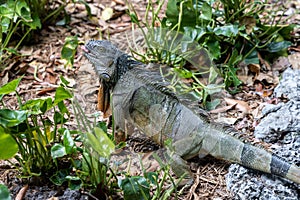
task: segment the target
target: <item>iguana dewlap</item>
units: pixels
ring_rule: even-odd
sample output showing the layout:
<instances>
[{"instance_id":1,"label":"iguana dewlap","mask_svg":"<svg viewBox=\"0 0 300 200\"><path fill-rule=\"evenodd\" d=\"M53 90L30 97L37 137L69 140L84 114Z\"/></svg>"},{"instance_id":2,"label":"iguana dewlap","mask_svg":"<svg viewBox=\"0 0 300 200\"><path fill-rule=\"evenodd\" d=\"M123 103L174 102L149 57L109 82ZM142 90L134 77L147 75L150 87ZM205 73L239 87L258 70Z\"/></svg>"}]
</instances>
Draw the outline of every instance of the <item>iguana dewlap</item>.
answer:
<instances>
[{"instance_id":1,"label":"iguana dewlap","mask_svg":"<svg viewBox=\"0 0 300 200\"><path fill-rule=\"evenodd\" d=\"M201 154L209 154L215 157L240 164L249 168L276 175L286 178L296 183L300 184L300 168L293 164L288 163L282 159L270 153L263 149L244 143L228 134L220 126L210 123L204 118L183 104L166 86L161 80L160 75L148 71L142 63L135 61L128 55L120 51L112 44L108 41L95 41L93 40L88 42L83 49L88 60L94 65L95 69L101 80L105 96L102 111L107 112L110 93L112 93L112 105L115 127L115 131L120 132L126 132L128 125L133 126L137 128L155 141L159 145L164 146L164 141L171 138L172 142L171 147L166 147L166 152L165 156L168 160L174 173L178 176L186 174L185 178L192 181L192 174L185 160Z\"/></svg>"}]
</instances>

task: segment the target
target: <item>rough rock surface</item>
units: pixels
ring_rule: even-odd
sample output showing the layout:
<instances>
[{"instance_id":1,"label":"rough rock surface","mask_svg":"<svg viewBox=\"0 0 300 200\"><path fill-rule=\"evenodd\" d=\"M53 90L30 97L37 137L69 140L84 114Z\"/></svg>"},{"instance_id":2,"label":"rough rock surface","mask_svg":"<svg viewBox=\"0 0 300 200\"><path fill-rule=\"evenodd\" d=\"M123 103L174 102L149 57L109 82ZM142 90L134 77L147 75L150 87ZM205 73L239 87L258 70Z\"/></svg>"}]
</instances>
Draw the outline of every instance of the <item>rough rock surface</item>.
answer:
<instances>
[{"instance_id":1,"label":"rough rock surface","mask_svg":"<svg viewBox=\"0 0 300 200\"><path fill-rule=\"evenodd\" d=\"M299 166L300 166L300 89L300 70L293 70L289 67L282 75L282 79L274 91L277 98L283 95L287 96L290 100L286 103L281 103L277 105L267 105L262 111L264 116L255 130L255 136L265 142L272 143L271 147L273 152L290 162L292 162ZM300 185L291 182L275 176L251 170L236 164L232 164L229 169L229 172L226 177L227 188L233 193L234 199L245 199L276 200L296 200L300 199Z\"/></svg>"}]
</instances>

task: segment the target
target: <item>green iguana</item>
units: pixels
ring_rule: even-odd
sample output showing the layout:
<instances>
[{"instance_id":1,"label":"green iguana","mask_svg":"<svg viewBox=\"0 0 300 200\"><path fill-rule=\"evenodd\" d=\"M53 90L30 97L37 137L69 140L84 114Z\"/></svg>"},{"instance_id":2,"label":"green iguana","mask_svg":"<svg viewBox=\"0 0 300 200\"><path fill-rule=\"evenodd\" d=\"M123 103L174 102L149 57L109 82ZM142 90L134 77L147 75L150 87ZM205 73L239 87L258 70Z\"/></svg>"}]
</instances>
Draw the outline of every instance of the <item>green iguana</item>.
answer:
<instances>
[{"instance_id":1,"label":"green iguana","mask_svg":"<svg viewBox=\"0 0 300 200\"><path fill-rule=\"evenodd\" d=\"M166 83L162 82L161 76L146 69L144 64L136 61L130 56L117 49L115 46L108 41L100 41L91 40L83 48L84 54L93 65L101 80L102 85L101 92L103 95L101 109L105 114L109 108L110 93L112 93L112 103L115 131L128 134L127 129L128 125L135 127L148 136L159 145L164 146L164 142L168 139L172 139L171 148L166 146L165 156L168 160L173 171L179 177L183 175L187 183L191 184L193 180L193 176L185 160L193 157L197 155L205 155L209 154L217 158L240 164L249 168L276 175L286 178L296 183L300 184L300 168L293 164L288 163L282 159L270 153L265 150L242 142L236 138L226 133L226 130L217 125L209 122L203 116L199 116L195 111L190 109L176 97L176 95L169 90Z\"/></svg>"}]
</instances>

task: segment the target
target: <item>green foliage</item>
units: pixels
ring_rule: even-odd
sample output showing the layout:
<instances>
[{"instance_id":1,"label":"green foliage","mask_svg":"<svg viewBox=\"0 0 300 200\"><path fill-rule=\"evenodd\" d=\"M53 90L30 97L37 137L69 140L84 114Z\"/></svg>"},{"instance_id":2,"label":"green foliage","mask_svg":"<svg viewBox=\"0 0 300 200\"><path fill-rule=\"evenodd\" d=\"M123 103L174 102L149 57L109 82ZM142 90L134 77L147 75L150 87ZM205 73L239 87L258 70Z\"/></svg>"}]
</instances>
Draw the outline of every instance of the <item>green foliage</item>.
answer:
<instances>
[{"instance_id":1,"label":"green foliage","mask_svg":"<svg viewBox=\"0 0 300 200\"><path fill-rule=\"evenodd\" d=\"M3 200L11 200L10 194L8 189L5 185L1 184L0 185L0 199Z\"/></svg>"},{"instance_id":2,"label":"green foliage","mask_svg":"<svg viewBox=\"0 0 300 200\"><path fill-rule=\"evenodd\" d=\"M92 194L96 197L100 199L108 195L113 193L115 188L117 187L116 182L116 176L114 172L110 167L110 161L109 161L111 153L114 152L115 146L107 132L107 127L105 123L101 122L96 126L95 124L91 125L84 112L78 102L74 99L72 103L75 117L78 125L82 131L81 140L83 144L82 153L83 158L77 171L76 176L82 181L82 186L90 190Z\"/></svg>"},{"instance_id":3,"label":"green foliage","mask_svg":"<svg viewBox=\"0 0 300 200\"><path fill-rule=\"evenodd\" d=\"M134 200L139 200L150 199L150 188L149 190L150 185L149 184L145 178L140 176L133 176L131 177L127 177L120 182L120 187L124 192L124 199L127 200L133 199Z\"/></svg>"},{"instance_id":4,"label":"green foliage","mask_svg":"<svg viewBox=\"0 0 300 200\"><path fill-rule=\"evenodd\" d=\"M143 174L142 176L130 176L125 173L125 178L121 179L120 177L118 180L118 186L123 190L124 199L140 200L141 199L153 199L151 200L161 199L165 200L170 198L171 194L173 196L175 195L176 200L178 195L182 192L177 190L178 186L183 178L183 176L179 178L176 183L170 172L170 163L164 163L156 153L153 153L153 156L160 165L160 169L155 172L146 172L140 159L140 164L142 168ZM166 190L165 186L168 185Z\"/></svg>"},{"instance_id":5,"label":"green foliage","mask_svg":"<svg viewBox=\"0 0 300 200\"><path fill-rule=\"evenodd\" d=\"M158 18L158 14L164 1L159 1L156 10L150 0L144 20L139 21L133 7L129 7L132 22L137 24L139 28L146 27L147 31L142 30L146 42L147 50L145 55L134 51L133 52L142 62L162 62L176 67L175 70L181 78L190 78L195 79L190 89L194 91L206 106L210 95L208 90L212 85L207 88L202 79L199 79L199 73L203 77L211 77L211 74L203 74L204 71L212 71L204 67L212 67L207 61L205 66L196 64L197 69L201 68L200 73L189 69L187 63L189 63L195 66L195 58L205 57L214 61L218 69L214 68L224 79L224 85L227 90L233 93L237 91L241 83L236 74L237 66L240 62L259 64L258 53L266 60L270 62L278 56L287 55L287 48L291 45L290 38L290 34L295 25L280 25L276 22L272 21L270 25L264 23L261 15L265 10L266 2L258 1L232 0L169 0L167 4L166 16L162 19ZM200 54L194 53L201 48L207 49L208 53L205 53L202 49ZM152 12L152 21L147 21L150 12ZM161 24L159 28L155 27L156 24Z\"/></svg>"},{"instance_id":6,"label":"green foliage","mask_svg":"<svg viewBox=\"0 0 300 200\"><path fill-rule=\"evenodd\" d=\"M42 25L56 22L58 17L63 17L63 21L60 21L59 25L66 25L69 17L66 13L65 8L70 1L65 0L61 1L39 0L7 0L0 4L0 62L1 66L0 70L5 67L7 59L9 58L11 54L18 54L17 50L23 41L32 42L32 38L34 31L42 29ZM83 0L72 0L73 3L83 3L86 7L89 15L90 13L90 9L87 3ZM16 40L15 45L13 42L13 48L8 48L9 44Z\"/></svg>"},{"instance_id":7,"label":"green foliage","mask_svg":"<svg viewBox=\"0 0 300 200\"><path fill-rule=\"evenodd\" d=\"M193 100L197 101L201 100L204 106L208 108L208 104L207 100L209 95L219 92L225 86L221 83L216 84L217 78L219 75L219 71L216 67L212 65L211 57L210 53L191 37L179 31L179 29L175 27L171 28L155 27L156 21L163 23L157 16L164 1L160 1L157 9L155 10L150 0L145 17L145 19L148 19L148 13L151 12L153 17L151 23L146 20L138 22L136 12L132 6L130 15L133 22L136 23L142 32L147 46L147 49L145 54L138 53L138 51L132 50L135 57L143 62L160 62L175 67L166 74L162 74L165 78L171 82L171 87L178 95L189 95ZM189 84L184 83L181 79L193 79L194 81ZM167 12L172 13L173 6L167 8L172 10ZM203 84L203 80L206 80L207 85ZM147 31L141 28L145 26ZM192 70L187 68L191 66ZM162 73L164 69L160 69Z\"/></svg>"},{"instance_id":8,"label":"green foliage","mask_svg":"<svg viewBox=\"0 0 300 200\"><path fill-rule=\"evenodd\" d=\"M64 102L72 97L69 91L63 85L57 88L54 100L50 98L29 100L23 103L22 104L16 89L21 79L19 78L8 83L0 88L0 94L5 95L15 92L19 101L19 110L13 110L6 108L0 109L0 142L6 143L5 148L1 148L1 159L7 159L15 156L16 159L21 167L19 168L22 172L22 176L25 177L38 176L48 174L53 170L54 172L58 162L57 159L67 155L71 157L77 153L74 142L69 131L63 128L62 127L69 117L69 113ZM46 115L49 110L53 110L55 114L52 119ZM63 149L66 154L59 154ZM2 105L5 105L2 99ZM15 155L18 150L19 154Z\"/></svg>"},{"instance_id":9,"label":"green foliage","mask_svg":"<svg viewBox=\"0 0 300 200\"><path fill-rule=\"evenodd\" d=\"M99 197L103 196L103 192L108 193L114 188L116 184L111 177L115 177L113 171L108 176L110 154L114 151L115 146L106 133L107 128L102 122L100 127L92 128L77 101L73 99L73 94L67 87L68 82L61 76L62 84L56 90L54 98L34 99L19 104L19 110L13 110L6 108L3 99L2 101L3 109L0 109L0 144L7 144L5 145L0 145L0 159L8 159L14 157L18 162L22 177L40 176L43 178L48 178L56 185L68 184L69 188L74 189L84 188L91 189L95 196ZM64 101L71 101L77 116L79 125L83 125L84 133L80 131L71 131L65 127L65 123L70 119L70 113ZM0 88L0 95L3 96L14 92L19 100L20 98L17 92L17 88L22 78L19 78L8 83ZM75 146L77 141L83 143L82 147ZM48 117L49 113L54 113L53 117ZM78 158L80 153L83 159Z\"/></svg>"},{"instance_id":10,"label":"green foliage","mask_svg":"<svg viewBox=\"0 0 300 200\"><path fill-rule=\"evenodd\" d=\"M70 37L66 37L64 46L63 47L61 53L61 57L67 61L66 66L70 65L72 66L74 62L74 59L79 43L77 36L68 36Z\"/></svg>"},{"instance_id":11,"label":"green foliage","mask_svg":"<svg viewBox=\"0 0 300 200\"><path fill-rule=\"evenodd\" d=\"M258 52L263 55L271 55L271 58L281 55L285 55L288 47L292 44L288 41L290 38L290 33L295 25L281 26L273 22L271 25L263 24L259 16L264 10L266 2L256 1L250 2L242 0L211 0L193 1L169 0L165 18L162 21L162 26L169 29L175 29L189 36L194 40L201 44L209 51L212 58L217 64L224 64L220 67L225 80L225 86L227 90L232 86L236 89L241 84L236 75L236 67L239 62L243 61L247 64L252 63L259 64ZM226 62L231 60L236 62ZM271 61L269 56L269 61Z\"/></svg>"}]
</instances>

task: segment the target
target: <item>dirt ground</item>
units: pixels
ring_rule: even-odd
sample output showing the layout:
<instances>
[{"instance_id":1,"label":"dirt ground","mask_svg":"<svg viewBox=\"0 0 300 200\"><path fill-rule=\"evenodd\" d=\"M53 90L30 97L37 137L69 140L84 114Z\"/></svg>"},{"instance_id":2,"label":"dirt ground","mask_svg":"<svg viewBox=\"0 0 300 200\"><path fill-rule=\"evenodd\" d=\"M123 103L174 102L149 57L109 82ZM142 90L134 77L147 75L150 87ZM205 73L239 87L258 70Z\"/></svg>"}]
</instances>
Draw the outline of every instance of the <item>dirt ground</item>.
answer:
<instances>
[{"instance_id":1,"label":"dirt ground","mask_svg":"<svg viewBox=\"0 0 300 200\"><path fill-rule=\"evenodd\" d=\"M3 85L9 81L24 75L24 77L19 88L19 94L26 100L43 97L54 96L54 93L59 84L59 76L63 76L68 79L75 90L76 97L89 118L93 119L93 113L97 112L96 107L99 84L98 79L92 67L82 55L82 50L79 48L75 59L73 68L64 68L65 61L61 59L61 49L67 36L72 36L77 35L79 39L82 43L91 39L109 39L125 51L129 53L128 42L133 40L131 33L132 29L130 18L126 13L127 7L124 0L95 0L93 1L87 1L91 7L92 17L89 18L83 4L70 4L67 8L68 13L71 17L71 23L66 26L50 25L44 28L31 45L22 47L21 53L29 56L15 58L0 74L0 85ZM251 134L245 138L254 143L260 143L251 135L255 126L259 122L255 120L259 115L263 103L268 102L276 101L268 95L253 95L252 90L257 91L254 84L250 82L245 87L243 92L233 97L225 93L228 100L224 100L222 109L211 112L213 117L221 121L234 125L237 129ZM189 161L192 170L195 176L195 181L192 187L186 189L180 194L179 199L230 199L231 195L227 189L225 183L225 177L229 163L209 157L201 159L196 158ZM1 175L0 180L6 184L17 193L25 184L14 176L14 172L6 162L1 162L0 167ZM278 72L285 68L288 62L296 62L298 58L290 58L290 60L282 59L277 62L280 64L274 66L275 71L261 73L259 78L268 80L273 86L267 90L272 90L278 82ZM138 154L132 152L127 149L125 154L116 154L113 159L126 159L129 155L133 159L130 171L133 175L141 174L139 158ZM144 17L147 1L141 0L131 0L140 18ZM10 98L9 96L4 99L11 109L17 109L17 104L15 98ZM108 8L113 8L113 14L108 20L104 20L104 10ZM299 10L300 5L298 1L292 1L285 9L298 8ZM55 190L53 197L61 191L67 188L58 188L49 186L48 191ZM42 187L32 187L32 190L27 190L27 193L41 189L39 193L43 193ZM300 17L297 15L290 19L299 24ZM145 165L153 161L144 156ZM126 170L127 162L120 166L120 170ZM251 112L245 115L243 109L249 109L250 104ZM76 121L69 123L70 127L76 127ZM240 75L247 82L251 78ZM136 45L140 43L139 38L135 38ZM260 89L260 92L265 94L267 92ZM232 99L239 99L239 101L232 101ZM161 16L166 7L163 7ZM299 52L299 48L293 51ZM97 120L102 120L100 116ZM239 106L231 106L234 104ZM15 182L12 184L7 182Z\"/></svg>"}]
</instances>

